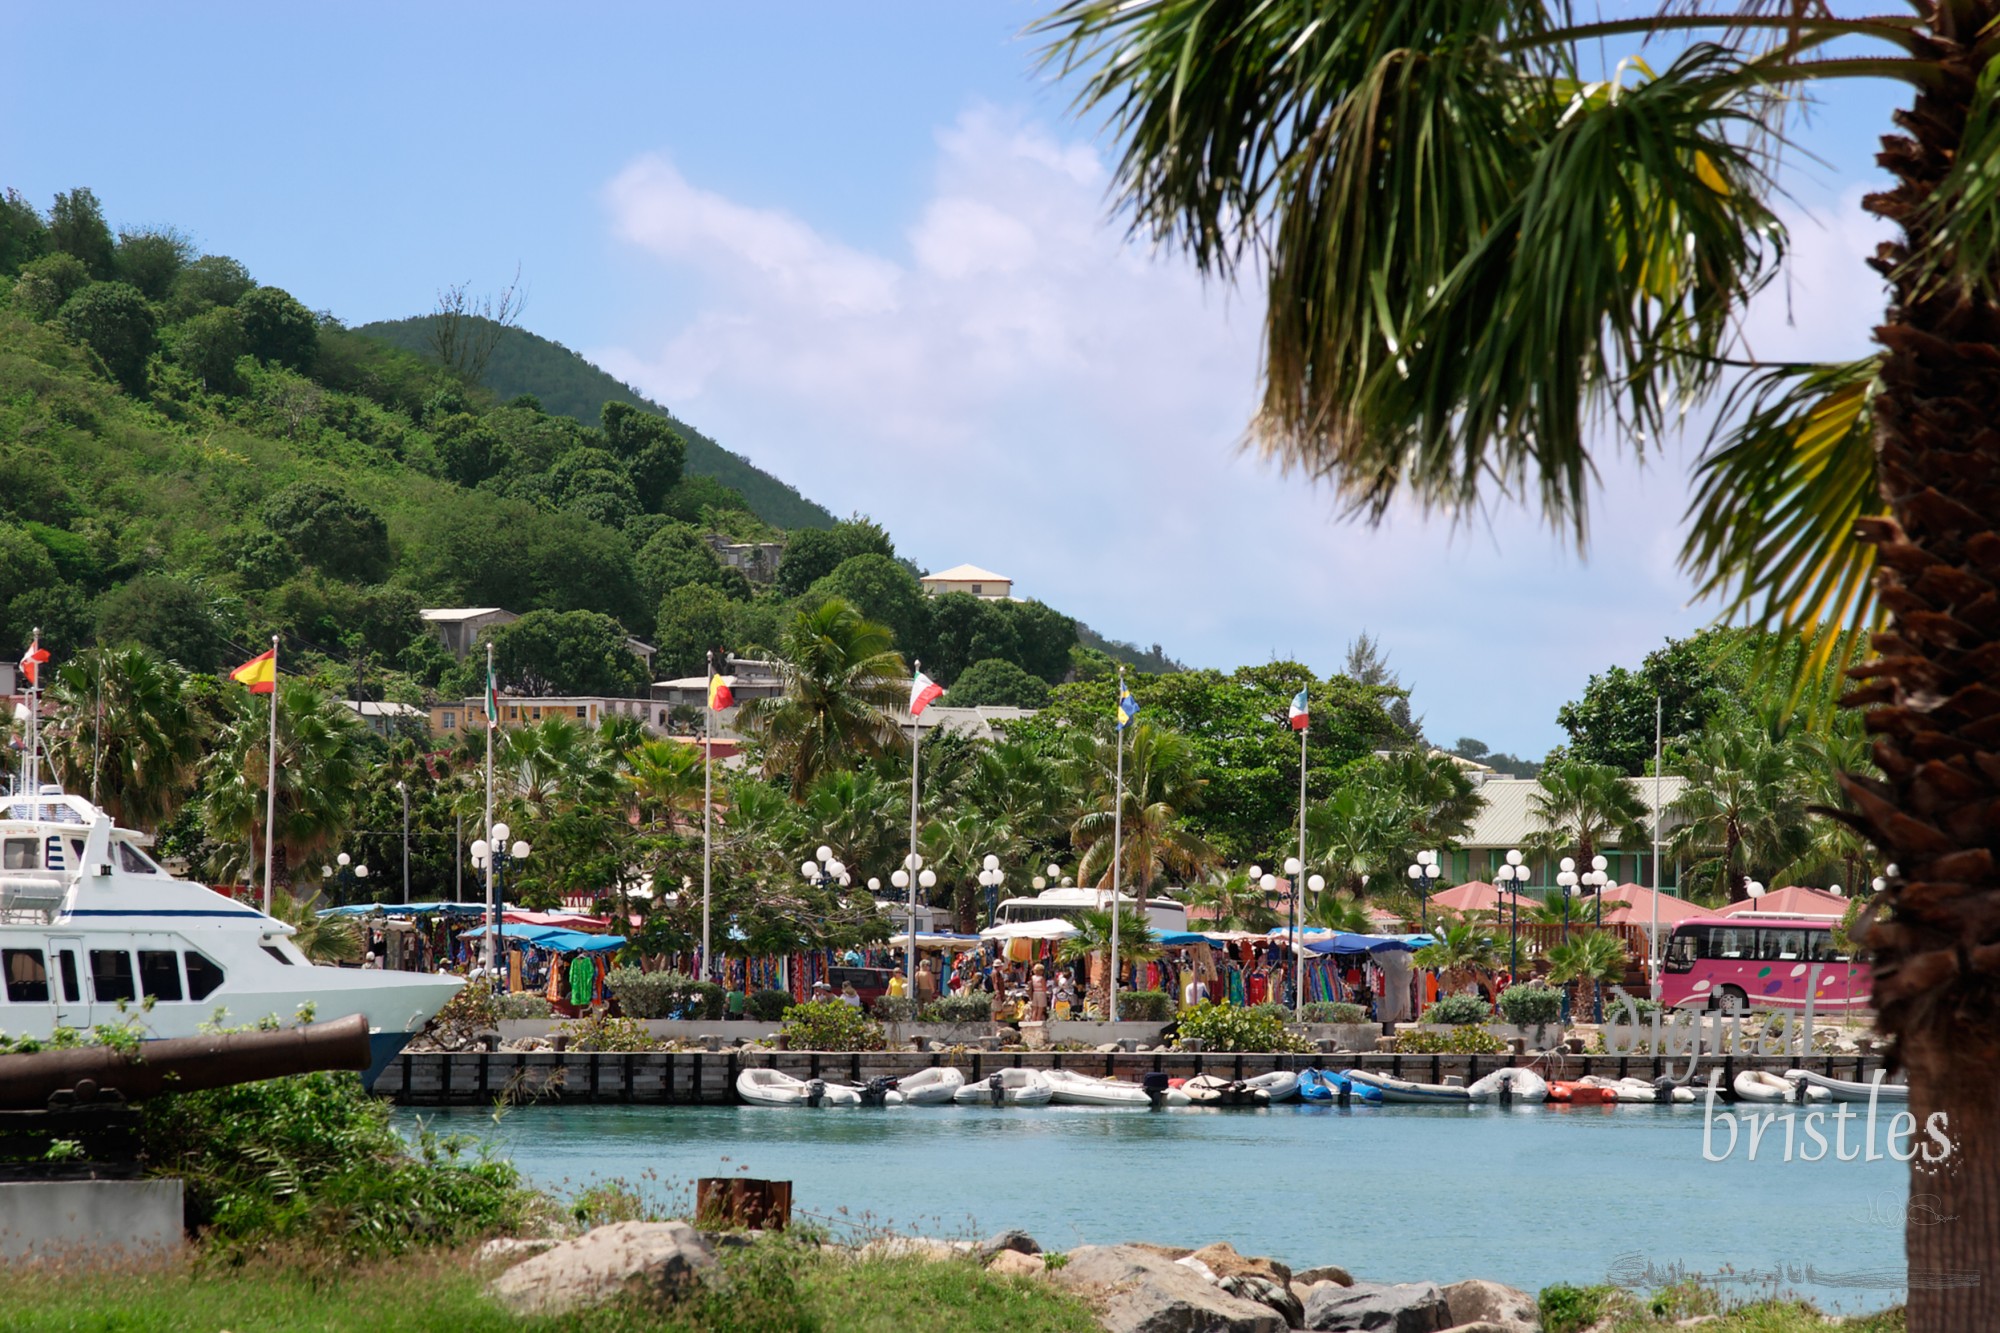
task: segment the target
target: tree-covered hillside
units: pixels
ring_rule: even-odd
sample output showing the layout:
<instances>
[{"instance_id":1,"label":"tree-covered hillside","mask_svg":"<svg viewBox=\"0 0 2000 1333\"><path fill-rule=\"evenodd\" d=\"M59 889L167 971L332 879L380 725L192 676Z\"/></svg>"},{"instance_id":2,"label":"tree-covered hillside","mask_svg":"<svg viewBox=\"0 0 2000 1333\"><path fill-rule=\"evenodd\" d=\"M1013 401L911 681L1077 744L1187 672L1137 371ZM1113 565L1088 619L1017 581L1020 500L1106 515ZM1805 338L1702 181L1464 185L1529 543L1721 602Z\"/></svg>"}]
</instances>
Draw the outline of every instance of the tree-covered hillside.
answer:
<instances>
[{"instance_id":1,"label":"tree-covered hillside","mask_svg":"<svg viewBox=\"0 0 2000 1333\"><path fill-rule=\"evenodd\" d=\"M834 516L790 486L720 445L561 344L516 327L494 328L491 353L478 379L502 402L526 395L536 398L546 412L594 425L605 403L619 403L665 417L686 443L688 473L716 479L739 493L758 516L778 528L832 527ZM434 315L359 325L356 331L434 360L432 331ZM491 323L473 318L473 324Z\"/></svg>"}]
</instances>

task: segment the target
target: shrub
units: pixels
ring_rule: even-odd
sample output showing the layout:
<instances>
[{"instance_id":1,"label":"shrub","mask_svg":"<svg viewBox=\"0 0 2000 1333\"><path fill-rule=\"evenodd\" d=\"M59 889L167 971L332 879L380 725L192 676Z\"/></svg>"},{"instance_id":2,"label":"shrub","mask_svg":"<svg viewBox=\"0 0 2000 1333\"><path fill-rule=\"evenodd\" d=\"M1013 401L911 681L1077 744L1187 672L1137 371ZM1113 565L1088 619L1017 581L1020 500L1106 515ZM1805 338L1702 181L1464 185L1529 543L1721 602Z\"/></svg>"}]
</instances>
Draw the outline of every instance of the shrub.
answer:
<instances>
[{"instance_id":1,"label":"shrub","mask_svg":"<svg viewBox=\"0 0 2000 1333\"><path fill-rule=\"evenodd\" d=\"M989 1021L991 1016L991 996L973 992L964 994L941 997L925 1008L922 1015L924 1021L945 1024L978 1023Z\"/></svg>"},{"instance_id":2,"label":"shrub","mask_svg":"<svg viewBox=\"0 0 2000 1333\"><path fill-rule=\"evenodd\" d=\"M1264 1002L1248 1007L1251 1013L1268 1015L1275 1018L1280 1024L1292 1022L1294 1015L1292 1007L1276 1002Z\"/></svg>"},{"instance_id":3,"label":"shrub","mask_svg":"<svg viewBox=\"0 0 2000 1333\"><path fill-rule=\"evenodd\" d=\"M627 1017L612 1017L608 1013L594 1012L587 1017L567 1024L566 1029L575 1045L580 1049L610 1052L626 1052L652 1050L655 1045L654 1040L637 1020Z\"/></svg>"},{"instance_id":4,"label":"shrub","mask_svg":"<svg viewBox=\"0 0 2000 1333\"><path fill-rule=\"evenodd\" d=\"M491 1233L514 1233L528 1223L536 1202L511 1164L467 1155L467 1140L423 1134L412 1147L390 1127L388 1103L371 1097L352 1073L313 1073L155 1098L139 1109L148 1170L184 1180L187 1222L227 1252L267 1248L288 1255L328 1249L348 1257L393 1254L424 1246L462 1244Z\"/></svg>"},{"instance_id":5,"label":"shrub","mask_svg":"<svg viewBox=\"0 0 2000 1333\"><path fill-rule=\"evenodd\" d=\"M1367 1009L1363 1005L1347 1002L1314 1001L1306 1004L1303 1010L1304 1021L1309 1023L1332 1024L1362 1024L1370 1021Z\"/></svg>"},{"instance_id":6,"label":"shrub","mask_svg":"<svg viewBox=\"0 0 2000 1333\"><path fill-rule=\"evenodd\" d=\"M1611 1311L1614 1289L1603 1286L1580 1288L1565 1284L1558 1284L1542 1289L1537 1300L1537 1311L1546 1333L1580 1333Z\"/></svg>"},{"instance_id":7,"label":"shrub","mask_svg":"<svg viewBox=\"0 0 2000 1333\"><path fill-rule=\"evenodd\" d=\"M1478 1054L1501 1053L1509 1049L1506 1042L1477 1025L1458 1025L1448 1031L1410 1030L1398 1034L1393 1048L1397 1053L1416 1054Z\"/></svg>"},{"instance_id":8,"label":"shrub","mask_svg":"<svg viewBox=\"0 0 2000 1333\"><path fill-rule=\"evenodd\" d=\"M1499 998L1499 1009L1506 1022L1522 1027L1532 1027L1558 1021L1561 1013L1562 993L1553 987L1536 984L1516 984L1503 990Z\"/></svg>"},{"instance_id":9,"label":"shrub","mask_svg":"<svg viewBox=\"0 0 2000 1333\"><path fill-rule=\"evenodd\" d=\"M1420 1021L1429 1024L1462 1025L1483 1024L1493 1016L1491 1008L1480 996L1459 994L1441 997L1421 1015Z\"/></svg>"},{"instance_id":10,"label":"shrub","mask_svg":"<svg viewBox=\"0 0 2000 1333\"><path fill-rule=\"evenodd\" d=\"M1223 1004L1204 1003L1184 1012L1179 1019L1179 1039L1182 1044L1191 1039L1200 1039L1209 1050L1258 1053L1309 1050L1303 1039L1288 1030L1282 1017L1263 1008L1249 1009Z\"/></svg>"},{"instance_id":11,"label":"shrub","mask_svg":"<svg viewBox=\"0 0 2000 1333\"><path fill-rule=\"evenodd\" d=\"M1651 1016L1663 1007L1651 998L1626 995L1615 995L1607 992L1603 997L1604 1020L1608 1023L1631 1022L1636 1010L1636 1022L1650 1026Z\"/></svg>"},{"instance_id":12,"label":"shrub","mask_svg":"<svg viewBox=\"0 0 2000 1333\"><path fill-rule=\"evenodd\" d=\"M1175 1005L1171 996L1161 991L1135 991L1120 996L1118 1004L1120 1020L1140 1022L1165 1022L1173 1016Z\"/></svg>"},{"instance_id":13,"label":"shrub","mask_svg":"<svg viewBox=\"0 0 2000 1333\"><path fill-rule=\"evenodd\" d=\"M917 1001L910 997L884 994L875 998L869 1007L871 1014L879 1021L900 1023L914 1021L918 1014Z\"/></svg>"},{"instance_id":14,"label":"shrub","mask_svg":"<svg viewBox=\"0 0 2000 1333\"><path fill-rule=\"evenodd\" d=\"M527 993L494 995L492 1010L496 1019L534 1019L551 1017L553 1011L549 1001L542 995Z\"/></svg>"},{"instance_id":15,"label":"shrub","mask_svg":"<svg viewBox=\"0 0 2000 1333\"><path fill-rule=\"evenodd\" d=\"M617 997L622 1012L629 1017L643 1019L662 1019L715 1020L723 1017L726 997L723 987L674 971L646 972L632 966L611 969L606 978L607 987Z\"/></svg>"},{"instance_id":16,"label":"shrub","mask_svg":"<svg viewBox=\"0 0 2000 1333\"><path fill-rule=\"evenodd\" d=\"M795 1003L792 997L787 991L773 989L753 992L747 996L745 1004L746 1013L752 1020L769 1022L782 1020L787 1010Z\"/></svg>"},{"instance_id":17,"label":"shrub","mask_svg":"<svg viewBox=\"0 0 2000 1333\"><path fill-rule=\"evenodd\" d=\"M783 1012L783 1030L791 1047L804 1050L835 1051L880 1050L884 1044L884 1033L881 1025L839 1000L827 1000L794 1005Z\"/></svg>"}]
</instances>

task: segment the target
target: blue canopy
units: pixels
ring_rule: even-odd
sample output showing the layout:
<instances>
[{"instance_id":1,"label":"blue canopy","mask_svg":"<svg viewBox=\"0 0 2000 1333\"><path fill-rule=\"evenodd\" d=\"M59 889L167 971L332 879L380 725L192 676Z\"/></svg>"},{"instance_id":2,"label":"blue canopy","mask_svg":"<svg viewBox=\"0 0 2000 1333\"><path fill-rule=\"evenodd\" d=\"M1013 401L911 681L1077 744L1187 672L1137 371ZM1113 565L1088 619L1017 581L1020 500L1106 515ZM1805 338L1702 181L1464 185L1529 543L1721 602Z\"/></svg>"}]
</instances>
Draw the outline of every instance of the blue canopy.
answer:
<instances>
[{"instance_id":1,"label":"blue canopy","mask_svg":"<svg viewBox=\"0 0 2000 1333\"><path fill-rule=\"evenodd\" d=\"M602 935L580 932L561 927L506 922L499 930L503 939L518 941L538 948L560 952L601 952L618 948L626 943L626 937L619 935ZM484 937L488 929L482 926L462 933L461 938Z\"/></svg>"},{"instance_id":2,"label":"blue canopy","mask_svg":"<svg viewBox=\"0 0 2000 1333\"><path fill-rule=\"evenodd\" d=\"M402 917L425 915L468 916L479 917L486 915L487 907L481 903L441 902L406 904L354 904L320 910L319 916L357 917L375 915Z\"/></svg>"},{"instance_id":3,"label":"blue canopy","mask_svg":"<svg viewBox=\"0 0 2000 1333\"><path fill-rule=\"evenodd\" d=\"M538 943L546 937L578 933L564 927L507 922L500 925L501 938ZM489 928L483 925L463 932L462 937L485 937Z\"/></svg>"},{"instance_id":4,"label":"blue canopy","mask_svg":"<svg viewBox=\"0 0 2000 1333\"><path fill-rule=\"evenodd\" d=\"M1195 932L1161 930L1155 933L1154 939L1156 944L1166 947L1176 947L1197 944L1213 944L1207 935Z\"/></svg>"},{"instance_id":5,"label":"blue canopy","mask_svg":"<svg viewBox=\"0 0 2000 1333\"><path fill-rule=\"evenodd\" d=\"M1306 940L1304 947L1307 952L1322 954L1372 953L1396 951L1413 952L1434 942L1433 937L1425 934L1381 936L1339 932L1329 936Z\"/></svg>"}]
</instances>

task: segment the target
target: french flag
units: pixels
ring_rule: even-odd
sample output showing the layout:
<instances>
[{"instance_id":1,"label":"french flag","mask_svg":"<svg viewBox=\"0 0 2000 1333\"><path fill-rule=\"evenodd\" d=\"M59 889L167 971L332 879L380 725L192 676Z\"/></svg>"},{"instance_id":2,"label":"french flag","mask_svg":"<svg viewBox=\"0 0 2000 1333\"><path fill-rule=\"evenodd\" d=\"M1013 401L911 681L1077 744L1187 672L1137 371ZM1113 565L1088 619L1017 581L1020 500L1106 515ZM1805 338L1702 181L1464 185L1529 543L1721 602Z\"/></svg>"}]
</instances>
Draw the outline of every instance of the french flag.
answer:
<instances>
[{"instance_id":1,"label":"french flag","mask_svg":"<svg viewBox=\"0 0 2000 1333\"><path fill-rule=\"evenodd\" d=\"M1309 722L1306 690L1302 688L1289 704L1288 717L1291 728L1296 731L1303 731L1307 729Z\"/></svg>"}]
</instances>

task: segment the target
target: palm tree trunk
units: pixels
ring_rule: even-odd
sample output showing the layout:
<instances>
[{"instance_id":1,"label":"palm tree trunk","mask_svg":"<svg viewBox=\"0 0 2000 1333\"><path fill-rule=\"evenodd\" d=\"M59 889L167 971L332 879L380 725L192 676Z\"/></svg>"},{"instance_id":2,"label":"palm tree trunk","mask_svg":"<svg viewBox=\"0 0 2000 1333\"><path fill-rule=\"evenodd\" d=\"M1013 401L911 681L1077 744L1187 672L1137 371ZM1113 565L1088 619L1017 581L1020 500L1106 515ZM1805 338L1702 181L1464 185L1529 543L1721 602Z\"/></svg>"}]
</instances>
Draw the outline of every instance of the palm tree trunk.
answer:
<instances>
[{"instance_id":1,"label":"palm tree trunk","mask_svg":"<svg viewBox=\"0 0 2000 1333\"><path fill-rule=\"evenodd\" d=\"M1905 134L1885 137L1878 160L1898 181L1893 190L1867 198L1866 209L1902 228L1903 242L1881 247L1873 264L1891 284L1892 303L1876 335L1885 353L1874 417L1879 476L1889 516L1861 521L1860 536L1878 549L1880 597L1893 622L1871 645L1876 656L1853 673L1862 683L1844 702L1865 709L1881 780L1843 774L1859 827L1897 868L1866 940L1875 951L1874 998L1880 1028L1894 1039L1893 1058L1909 1072L1910 1108L1921 1128L1941 1113L1953 1150L1942 1170L1914 1161L1911 1192L1929 1194L1948 1222L1908 1224L1909 1328L1914 1333L2000 1327L2000 925L2000 695L1991 684L2000 653L2000 433L2000 310L1991 298L1950 282L1928 286L1903 263L1935 240L1925 205L1958 154L1982 63L1974 39L2000 16L2000 0L1964 0L1936 7L1936 34L1918 54L1937 63L1937 75L1895 119Z\"/></svg>"}]
</instances>

